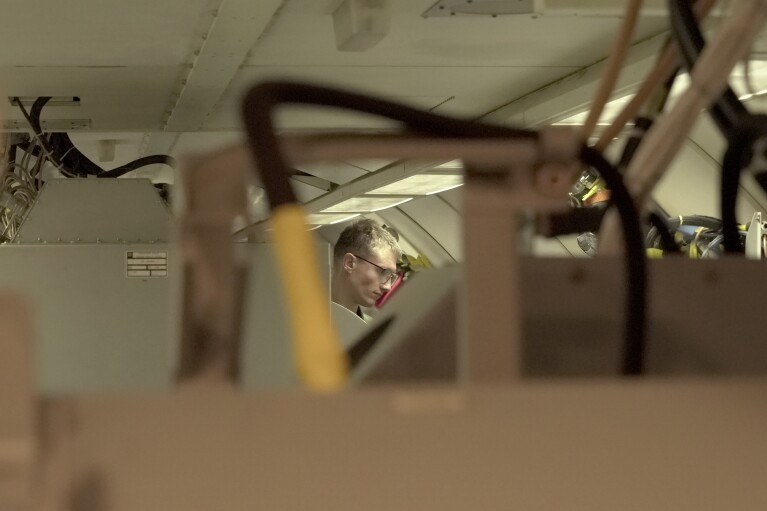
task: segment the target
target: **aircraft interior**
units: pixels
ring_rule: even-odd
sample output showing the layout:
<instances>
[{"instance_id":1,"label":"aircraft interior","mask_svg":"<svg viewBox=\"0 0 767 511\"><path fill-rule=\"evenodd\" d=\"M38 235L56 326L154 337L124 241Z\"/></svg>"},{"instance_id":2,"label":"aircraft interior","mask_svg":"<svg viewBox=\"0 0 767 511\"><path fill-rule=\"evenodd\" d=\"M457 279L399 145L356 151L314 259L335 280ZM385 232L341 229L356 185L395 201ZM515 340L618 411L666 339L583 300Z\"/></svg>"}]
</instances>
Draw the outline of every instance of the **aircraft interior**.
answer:
<instances>
[{"instance_id":1,"label":"aircraft interior","mask_svg":"<svg viewBox=\"0 0 767 511\"><path fill-rule=\"evenodd\" d=\"M52 511L381 509L762 510L767 506L767 344L759 313L767 268L767 0L0 0L0 154L3 159L0 208L0 511ZM396 244L391 265L368 253L339 250L344 233L368 220ZM369 302L340 303L337 288L349 257L381 282Z\"/></svg>"}]
</instances>

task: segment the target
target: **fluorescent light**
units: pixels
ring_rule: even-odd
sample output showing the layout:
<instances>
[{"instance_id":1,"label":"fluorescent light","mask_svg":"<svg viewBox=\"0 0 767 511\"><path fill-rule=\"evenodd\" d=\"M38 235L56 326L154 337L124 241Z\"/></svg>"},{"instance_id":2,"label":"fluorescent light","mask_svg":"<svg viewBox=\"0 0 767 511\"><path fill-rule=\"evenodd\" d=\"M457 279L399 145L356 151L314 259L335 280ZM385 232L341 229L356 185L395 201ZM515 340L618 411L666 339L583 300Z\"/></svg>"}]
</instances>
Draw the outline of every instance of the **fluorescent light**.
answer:
<instances>
[{"instance_id":1,"label":"fluorescent light","mask_svg":"<svg viewBox=\"0 0 767 511\"><path fill-rule=\"evenodd\" d=\"M369 197L359 197L348 199L336 205L324 209L321 213L340 213L345 212L349 213L353 212L358 213L373 212L393 207L404 203L412 199L412 197Z\"/></svg>"},{"instance_id":2,"label":"fluorescent light","mask_svg":"<svg viewBox=\"0 0 767 511\"><path fill-rule=\"evenodd\" d=\"M744 101L748 100L755 97L759 97L764 95L767 94L767 90L761 90L763 91L759 91L752 93L747 93L738 97L739 100Z\"/></svg>"},{"instance_id":3,"label":"fluorescent light","mask_svg":"<svg viewBox=\"0 0 767 511\"><path fill-rule=\"evenodd\" d=\"M631 100L632 95L628 95L613 100L606 103L598 121L597 125L609 125L616 118L618 114L623 108L627 102ZM556 122L555 125L584 125L590 112L588 110Z\"/></svg>"},{"instance_id":4,"label":"fluorescent light","mask_svg":"<svg viewBox=\"0 0 767 511\"><path fill-rule=\"evenodd\" d=\"M752 87L747 86L745 64L738 64L732 72L730 83L731 87L738 97L743 101L767 95L767 62L760 60L751 60L749 67L749 75ZM606 104L597 125L610 125L628 101L632 99L633 93L622 97L614 99ZM690 85L689 73L680 73L676 78L669 94L667 109L673 106L674 102ZM588 115L588 110L556 122L557 125L583 125Z\"/></svg>"},{"instance_id":5,"label":"fluorescent light","mask_svg":"<svg viewBox=\"0 0 767 511\"><path fill-rule=\"evenodd\" d=\"M358 213L351 214L345 213L313 213L307 215L306 222L311 225L330 225L346 221L359 216Z\"/></svg>"},{"instance_id":6,"label":"fluorescent light","mask_svg":"<svg viewBox=\"0 0 767 511\"><path fill-rule=\"evenodd\" d=\"M368 192L368 195L429 195L455 188L463 184L463 176L459 174L417 174L401 180Z\"/></svg>"},{"instance_id":7,"label":"fluorescent light","mask_svg":"<svg viewBox=\"0 0 767 511\"><path fill-rule=\"evenodd\" d=\"M438 165L433 168L437 170L444 169L463 169L464 167L462 160L451 160L451 161Z\"/></svg>"}]
</instances>

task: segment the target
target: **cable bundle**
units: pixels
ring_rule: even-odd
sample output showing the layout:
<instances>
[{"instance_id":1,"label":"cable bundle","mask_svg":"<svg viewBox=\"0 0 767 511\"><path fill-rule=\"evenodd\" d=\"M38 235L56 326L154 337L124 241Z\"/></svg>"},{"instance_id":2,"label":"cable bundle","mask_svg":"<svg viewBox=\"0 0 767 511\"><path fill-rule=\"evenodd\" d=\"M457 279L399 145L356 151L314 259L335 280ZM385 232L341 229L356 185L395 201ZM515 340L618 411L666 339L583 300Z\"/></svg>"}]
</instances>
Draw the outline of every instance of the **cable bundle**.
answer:
<instances>
[{"instance_id":1,"label":"cable bundle","mask_svg":"<svg viewBox=\"0 0 767 511\"><path fill-rule=\"evenodd\" d=\"M94 176L104 178L116 178L142 167L154 164L163 164L173 167L177 166L175 159L168 155L154 155L143 157L111 170L106 170L92 161L76 148L67 133L52 133L48 135L44 134L41 126L40 117L43 108L51 97L40 97L34 102L30 111L28 113L17 97L16 102L33 131L35 139L39 144L40 151L57 167L62 174L68 177L81 177Z\"/></svg>"}]
</instances>

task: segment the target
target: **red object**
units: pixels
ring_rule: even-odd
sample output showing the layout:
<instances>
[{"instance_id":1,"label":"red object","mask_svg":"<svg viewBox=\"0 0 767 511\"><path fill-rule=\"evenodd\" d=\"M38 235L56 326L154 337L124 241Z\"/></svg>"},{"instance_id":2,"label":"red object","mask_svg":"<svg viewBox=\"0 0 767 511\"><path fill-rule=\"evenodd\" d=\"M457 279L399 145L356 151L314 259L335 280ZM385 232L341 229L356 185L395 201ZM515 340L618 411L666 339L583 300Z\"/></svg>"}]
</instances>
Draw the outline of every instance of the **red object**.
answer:
<instances>
[{"instance_id":1,"label":"red object","mask_svg":"<svg viewBox=\"0 0 767 511\"><path fill-rule=\"evenodd\" d=\"M382 295L374 304L377 309L380 309L384 304L400 286L404 280L404 276L402 273L398 273L398 275L396 279L392 285L389 291Z\"/></svg>"}]
</instances>

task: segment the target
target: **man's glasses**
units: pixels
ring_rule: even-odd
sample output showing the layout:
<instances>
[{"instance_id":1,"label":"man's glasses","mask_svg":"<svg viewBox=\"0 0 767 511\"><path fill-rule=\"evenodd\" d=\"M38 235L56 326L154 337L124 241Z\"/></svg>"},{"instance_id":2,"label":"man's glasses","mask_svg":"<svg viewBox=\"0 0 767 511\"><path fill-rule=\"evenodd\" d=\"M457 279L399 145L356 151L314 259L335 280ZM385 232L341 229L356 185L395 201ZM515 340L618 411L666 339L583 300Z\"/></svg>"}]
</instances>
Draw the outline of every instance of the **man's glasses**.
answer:
<instances>
[{"instance_id":1,"label":"man's glasses","mask_svg":"<svg viewBox=\"0 0 767 511\"><path fill-rule=\"evenodd\" d=\"M352 254L356 257L376 267L379 271L380 284L385 284L387 282L392 285L397 276L397 273L390 270L382 267L358 255Z\"/></svg>"}]
</instances>

